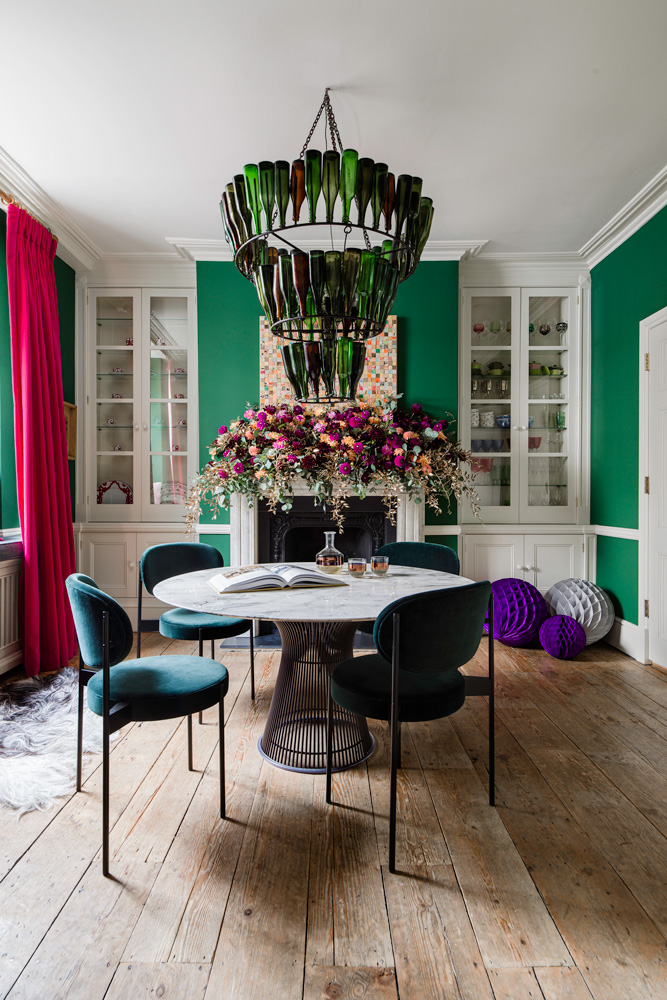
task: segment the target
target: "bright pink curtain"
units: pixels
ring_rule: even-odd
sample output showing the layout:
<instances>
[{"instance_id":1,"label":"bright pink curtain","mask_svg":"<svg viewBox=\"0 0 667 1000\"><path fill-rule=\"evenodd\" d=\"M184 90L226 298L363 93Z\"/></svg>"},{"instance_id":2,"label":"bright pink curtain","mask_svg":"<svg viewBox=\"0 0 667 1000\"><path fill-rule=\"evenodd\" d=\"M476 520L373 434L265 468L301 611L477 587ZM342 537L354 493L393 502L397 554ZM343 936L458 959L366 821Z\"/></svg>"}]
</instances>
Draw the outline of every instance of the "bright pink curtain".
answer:
<instances>
[{"instance_id":1,"label":"bright pink curtain","mask_svg":"<svg viewBox=\"0 0 667 1000\"><path fill-rule=\"evenodd\" d=\"M20 627L26 673L30 676L65 666L76 651L75 632L65 589L65 578L75 570L75 561L64 415L58 311L54 266L56 239L24 210L8 206L7 243L7 263L11 338L18 504L24 552Z\"/></svg>"}]
</instances>

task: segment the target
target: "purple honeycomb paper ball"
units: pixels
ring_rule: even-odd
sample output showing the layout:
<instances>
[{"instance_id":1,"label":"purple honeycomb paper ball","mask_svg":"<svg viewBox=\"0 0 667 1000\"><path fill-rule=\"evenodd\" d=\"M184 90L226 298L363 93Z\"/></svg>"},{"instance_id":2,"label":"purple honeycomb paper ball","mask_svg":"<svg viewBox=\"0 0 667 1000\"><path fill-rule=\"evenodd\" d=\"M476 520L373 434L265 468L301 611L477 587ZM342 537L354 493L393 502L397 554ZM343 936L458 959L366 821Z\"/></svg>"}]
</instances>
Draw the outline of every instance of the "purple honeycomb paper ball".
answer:
<instances>
[{"instance_id":1,"label":"purple honeycomb paper ball","mask_svg":"<svg viewBox=\"0 0 667 1000\"><path fill-rule=\"evenodd\" d=\"M586 646L586 632L580 623L572 617L565 615L556 615L544 621L539 630L539 639L544 650L552 656L561 659L569 659L578 656Z\"/></svg>"},{"instance_id":2,"label":"purple honeycomb paper ball","mask_svg":"<svg viewBox=\"0 0 667 1000\"><path fill-rule=\"evenodd\" d=\"M508 646L526 646L538 638L540 626L548 615L548 609L543 597L535 587L525 581L515 578L506 578L493 582L492 587L494 598L494 637Z\"/></svg>"}]
</instances>

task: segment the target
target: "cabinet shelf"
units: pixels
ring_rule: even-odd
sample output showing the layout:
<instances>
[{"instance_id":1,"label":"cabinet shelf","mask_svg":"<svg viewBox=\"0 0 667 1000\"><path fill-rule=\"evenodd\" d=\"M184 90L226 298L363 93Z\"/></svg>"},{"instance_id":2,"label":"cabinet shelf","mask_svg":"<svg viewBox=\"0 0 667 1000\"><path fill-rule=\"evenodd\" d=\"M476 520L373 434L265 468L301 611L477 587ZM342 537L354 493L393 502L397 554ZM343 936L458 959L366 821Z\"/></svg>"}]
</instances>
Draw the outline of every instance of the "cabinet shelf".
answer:
<instances>
[{"instance_id":1,"label":"cabinet shelf","mask_svg":"<svg viewBox=\"0 0 667 1000\"><path fill-rule=\"evenodd\" d=\"M96 320L96 325L99 326L123 324L132 324L135 320L131 317L107 318L98 317Z\"/></svg>"}]
</instances>

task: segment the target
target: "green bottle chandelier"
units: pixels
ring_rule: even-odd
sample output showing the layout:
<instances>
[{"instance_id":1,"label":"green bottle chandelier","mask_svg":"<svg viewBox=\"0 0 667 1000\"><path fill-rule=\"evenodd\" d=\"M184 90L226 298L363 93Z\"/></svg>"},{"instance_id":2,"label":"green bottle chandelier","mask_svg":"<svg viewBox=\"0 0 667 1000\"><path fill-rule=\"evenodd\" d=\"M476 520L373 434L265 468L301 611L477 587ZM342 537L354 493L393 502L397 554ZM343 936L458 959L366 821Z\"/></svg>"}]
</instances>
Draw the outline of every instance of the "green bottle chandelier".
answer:
<instances>
[{"instance_id":1,"label":"green bottle chandelier","mask_svg":"<svg viewBox=\"0 0 667 1000\"><path fill-rule=\"evenodd\" d=\"M309 402L353 400L365 365L366 341L383 331L399 285L415 271L429 235L434 212L432 199L422 196L422 178L403 173L396 178L386 165L343 146L327 88L321 105L298 159L250 163L225 186L220 205L226 238L234 253L234 261L241 274L253 283L273 334L285 340L281 350L284 366L297 400ZM308 147L323 112L331 142L324 153ZM300 234L319 227L323 244L330 248L304 251L296 244ZM349 236L359 230L366 248L347 247Z\"/></svg>"}]
</instances>

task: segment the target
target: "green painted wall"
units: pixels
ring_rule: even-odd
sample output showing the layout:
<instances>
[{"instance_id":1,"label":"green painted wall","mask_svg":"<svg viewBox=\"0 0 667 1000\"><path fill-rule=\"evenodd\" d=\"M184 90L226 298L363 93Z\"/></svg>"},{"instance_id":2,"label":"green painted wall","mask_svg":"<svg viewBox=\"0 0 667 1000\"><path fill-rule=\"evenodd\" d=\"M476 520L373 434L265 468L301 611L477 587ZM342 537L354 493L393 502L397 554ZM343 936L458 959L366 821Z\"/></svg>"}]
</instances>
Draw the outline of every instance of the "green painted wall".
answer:
<instances>
[{"instance_id":1,"label":"green painted wall","mask_svg":"<svg viewBox=\"0 0 667 1000\"><path fill-rule=\"evenodd\" d=\"M57 291L61 348L61 364L63 384L63 397L66 402L75 403L76 399L75 378L75 305L76 293L75 289L76 277L75 271L57 256L54 262L54 267ZM69 460L70 489L72 509L72 519L75 520L75 508L76 460Z\"/></svg>"},{"instance_id":2,"label":"green painted wall","mask_svg":"<svg viewBox=\"0 0 667 1000\"><path fill-rule=\"evenodd\" d=\"M633 540L597 536L597 561L596 576L597 582L612 598L617 616L635 624L638 624L638 543Z\"/></svg>"},{"instance_id":3,"label":"green painted wall","mask_svg":"<svg viewBox=\"0 0 667 1000\"><path fill-rule=\"evenodd\" d=\"M15 528L19 526L16 484L10 337L6 261L6 214L0 211L0 528ZM69 401L75 401L75 271L56 256L54 267L55 271L60 325L64 398ZM72 499L74 496L74 462L70 462L70 480Z\"/></svg>"},{"instance_id":4,"label":"green painted wall","mask_svg":"<svg viewBox=\"0 0 667 1000\"><path fill-rule=\"evenodd\" d=\"M233 263L201 262L197 264L198 336L199 340L199 411L200 465L208 460L207 446L213 439L220 424L227 424L244 410L246 402L257 402L259 378L259 319L261 311L254 288L238 272ZM400 287L393 310L399 318L398 349L398 389L403 393L402 406L418 401L428 410L441 415L447 410L456 415L458 391L458 262L423 262L414 275ZM443 523L456 523L456 509L440 518ZM427 508L427 522L435 522ZM202 523L210 523L210 517L203 516Z\"/></svg>"},{"instance_id":5,"label":"green painted wall","mask_svg":"<svg viewBox=\"0 0 667 1000\"><path fill-rule=\"evenodd\" d=\"M667 305L667 211L666 207L592 270L591 481L591 523L603 525L638 528L639 365L639 322ZM615 596L627 620L637 623L637 542L599 537L597 583Z\"/></svg>"}]
</instances>

